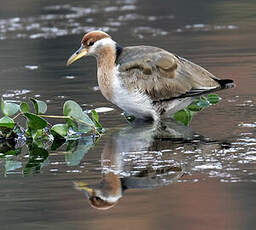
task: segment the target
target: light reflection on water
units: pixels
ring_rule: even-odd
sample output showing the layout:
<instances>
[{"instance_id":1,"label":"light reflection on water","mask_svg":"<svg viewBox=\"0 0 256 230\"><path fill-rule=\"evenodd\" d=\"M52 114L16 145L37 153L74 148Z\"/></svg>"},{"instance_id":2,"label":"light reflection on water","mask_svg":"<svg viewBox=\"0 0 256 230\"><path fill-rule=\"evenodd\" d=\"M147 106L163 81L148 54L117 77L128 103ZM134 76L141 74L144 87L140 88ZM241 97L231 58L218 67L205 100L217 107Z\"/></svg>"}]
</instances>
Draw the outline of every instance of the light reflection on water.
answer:
<instances>
[{"instance_id":1,"label":"light reflection on water","mask_svg":"<svg viewBox=\"0 0 256 230\"><path fill-rule=\"evenodd\" d=\"M43 38L47 39L65 36L75 34L80 34L86 31L101 29L107 32L116 32L128 23L135 21L140 24L148 24L151 22L161 23L163 21L172 23L175 18L172 14L164 16L149 15L149 16L133 13L137 9L136 5L136 1L129 3L126 6L124 2L113 1L111 6L107 7L104 5L94 5L89 8L74 6L68 4L47 6L43 7L40 15L31 17L20 18L18 17L6 19L0 19L0 31L1 33L0 40L20 38L36 39ZM132 28L132 33L138 38L142 39L146 36L165 36L174 32L199 31L231 30L239 29L237 25L228 25L222 24L218 25L200 24L188 24L173 31L168 31L159 28L148 26L139 26ZM95 27L98 23L97 18L99 17L104 23L99 27Z\"/></svg>"},{"instance_id":2,"label":"light reflection on water","mask_svg":"<svg viewBox=\"0 0 256 230\"><path fill-rule=\"evenodd\" d=\"M242 133L241 136L229 142L218 140L212 140L208 137L204 137L195 133L191 128L170 120L161 123L161 125L149 125L134 127L128 126L114 132L106 133L106 138L103 137L95 143L100 146L105 142L100 158L101 166L98 165L94 167L93 164L97 158L93 158L92 163L87 158L88 151L92 151L94 144L93 137L88 137L79 141L70 141L60 149L53 151L53 146L45 152L46 155L38 154L34 148L30 149L33 159L27 154L27 150L19 149L14 153L11 144L2 144L1 151L2 162L1 173L6 176L10 174L37 173L42 172L47 174L52 173L56 175L60 173L84 173L96 170L101 171L110 170L122 177L128 177L140 174L142 170L155 171L154 177L161 177L167 175L157 174L158 169L165 171L165 168L179 167L183 174L190 175L200 173L219 178L219 182L254 182L256 170L253 170L256 159L256 140L252 133ZM162 185L170 183L166 177ZM182 178L178 178L178 182L183 182ZM88 169L87 165L91 165L92 169ZM148 185L148 187L154 187L154 185Z\"/></svg>"},{"instance_id":3,"label":"light reflection on water","mask_svg":"<svg viewBox=\"0 0 256 230\"><path fill-rule=\"evenodd\" d=\"M26 147L14 153L2 154L11 147L4 145L0 152L1 184L1 222L4 229L24 228L28 229L52 226L56 229L102 229L113 228L113 223L124 226L128 221L131 228L150 229L167 229L171 226L182 229L249 229L255 226L255 204L255 184L256 180L255 95L255 31L254 3L229 1L224 3L217 1L209 3L185 1L160 2L156 5L149 1L132 1L81 1L63 4L58 1L45 1L38 12L20 15L11 7L10 15L0 18L0 53L1 57L0 70L1 84L0 93L6 99L17 102L33 97L48 101L50 113L61 114L62 101L70 99L76 100L87 111L93 108L103 109L100 117L103 127L111 128L93 148L90 138L74 144L69 152L64 144L61 149L36 156L32 160ZM134 45L143 44L159 46L185 57L205 67L218 76L235 80L238 88L219 93L223 100L217 105L211 107L194 117L190 128L178 132L173 127L162 134L180 134L180 140L171 140L152 136L157 132L153 127L132 128L126 124L119 110L104 99L98 90L95 74L95 60L84 60L69 69L65 69L65 61L78 46L83 33L92 29L103 29L108 32L122 45ZM116 206L105 214L95 212L89 207L83 194L74 189L73 182L81 183L75 187L83 190L84 183L95 190L109 172L114 173L124 193L119 198ZM29 169L29 159L35 169L39 166L40 170L34 170L24 176L24 169ZM202 134L194 136L194 132Z\"/></svg>"}]
</instances>

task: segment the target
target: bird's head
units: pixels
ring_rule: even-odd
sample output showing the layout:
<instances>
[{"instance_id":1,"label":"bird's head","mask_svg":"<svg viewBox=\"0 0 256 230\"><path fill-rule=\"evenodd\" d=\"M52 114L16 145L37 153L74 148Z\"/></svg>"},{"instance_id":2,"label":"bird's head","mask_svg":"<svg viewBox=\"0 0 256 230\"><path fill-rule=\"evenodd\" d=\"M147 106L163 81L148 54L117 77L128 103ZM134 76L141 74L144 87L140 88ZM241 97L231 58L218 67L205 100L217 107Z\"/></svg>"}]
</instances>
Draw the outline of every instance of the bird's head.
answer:
<instances>
[{"instance_id":1,"label":"bird's head","mask_svg":"<svg viewBox=\"0 0 256 230\"><path fill-rule=\"evenodd\" d=\"M90 186L81 181L75 182L74 183L75 189L79 190L84 192L88 200L89 205L94 208L100 210L106 210L111 208L115 206L118 202L122 195L119 193L119 189L117 188L118 191L113 191L111 188L108 192L109 187L107 183L103 180L102 184L98 185Z\"/></svg>"},{"instance_id":2,"label":"bird's head","mask_svg":"<svg viewBox=\"0 0 256 230\"><path fill-rule=\"evenodd\" d=\"M108 34L104 32L100 31L91 31L83 36L81 43L81 47L69 58L67 62L67 66L71 64L77 60L85 56L89 56L90 55L98 57L100 53L102 47L104 47L108 45L112 45L115 43L114 42Z\"/></svg>"}]
</instances>

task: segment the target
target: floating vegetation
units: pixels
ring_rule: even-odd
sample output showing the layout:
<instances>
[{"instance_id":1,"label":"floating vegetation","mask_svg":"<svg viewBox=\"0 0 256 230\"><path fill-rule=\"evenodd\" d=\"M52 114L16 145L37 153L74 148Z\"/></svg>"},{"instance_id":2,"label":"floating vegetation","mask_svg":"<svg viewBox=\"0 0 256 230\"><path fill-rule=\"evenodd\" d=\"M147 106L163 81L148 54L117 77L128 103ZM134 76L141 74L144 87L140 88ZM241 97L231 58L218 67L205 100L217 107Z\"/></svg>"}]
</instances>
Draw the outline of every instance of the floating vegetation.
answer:
<instances>
[{"instance_id":1,"label":"floating vegetation","mask_svg":"<svg viewBox=\"0 0 256 230\"><path fill-rule=\"evenodd\" d=\"M86 133L91 132L97 135L101 135L103 129L99 121L99 117L96 111L94 110L91 111L91 119L87 114L83 112L82 108L75 102L71 100L65 102L63 106L63 115L59 116L55 115L46 115L47 108L47 104L43 101L38 100L33 98L30 98L34 108L33 113L30 109L30 106L25 102L21 102L20 105L14 103L8 102L3 99L1 101L1 110L4 116L0 120L0 134L3 139L9 139L15 137L23 136L27 139L31 139L35 141L42 138L46 138L48 140L61 139L65 139L74 138L74 136L79 136ZM46 120L46 118L60 119L67 121L62 124L57 124L53 125ZM21 127L16 120L21 116L26 119L26 123L25 128Z\"/></svg>"},{"instance_id":2,"label":"floating vegetation","mask_svg":"<svg viewBox=\"0 0 256 230\"><path fill-rule=\"evenodd\" d=\"M66 155L68 162L71 158L69 165L74 165L82 159L84 154L92 147L97 139L103 132L103 128L99 121L98 113L94 110L91 111L91 117L88 116L77 103L71 100L65 102L63 106L63 115L59 116L55 115L46 115L47 109L47 104L43 101L33 98L29 98L33 107L33 111L27 102L22 102L18 104L5 101L2 97L1 102L1 109L3 116L0 120L0 154L1 152L0 158L5 158L5 171L8 172L22 167L21 162L11 160L10 157L18 155L21 153L22 146L26 143L29 153L27 162L23 170L24 175L35 171L38 172L43 164L47 159L49 155L48 148L53 151L57 149L65 143L67 143L67 151L72 152ZM77 140L83 137L89 140L83 145L86 149L86 151L77 148ZM64 120L64 123L56 124L51 124L47 119L59 119ZM25 121L25 127L21 126L21 116Z\"/></svg>"},{"instance_id":3,"label":"floating vegetation","mask_svg":"<svg viewBox=\"0 0 256 230\"><path fill-rule=\"evenodd\" d=\"M0 158L5 158L5 174L12 173L16 170L22 168L22 174L28 174L36 172L40 172L41 167L45 165L50 154L58 149L65 144L66 148L64 152L66 161L68 166L74 166L79 164L85 155L95 144L104 131L103 127L99 121L99 116L96 110L91 110L89 115L84 112L80 106L75 101L69 100L63 104L63 115L47 115L47 106L46 102L34 98L30 98L30 105L24 101L19 104L1 99L1 109L3 116L0 120ZM201 96L186 108L174 114L174 119L187 127L190 123L194 114L213 104L219 103L220 97L214 94L210 94L207 96ZM16 156L20 155L25 144L27 146L26 155L27 160L25 165L16 160ZM63 123L52 124L49 120L57 120L62 119ZM24 124L23 126L19 124Z\"/></svg>"},{"instance_id":4,"label":"floating vegetation","mask_svg":"<svg viewBox=\"0 0 256 230\"><path fill-rule=\"evenodd\" d=\"M186 126L188 126L192 120L192 117L198 112L203 110L203 109L215 104L217 104L220 100L221 99L218 95L214 94L210 94L206 96L202 96L194 101L186 108L181 110L174 114L174 119L183 124Z\"/></svg>"}]
</instances>

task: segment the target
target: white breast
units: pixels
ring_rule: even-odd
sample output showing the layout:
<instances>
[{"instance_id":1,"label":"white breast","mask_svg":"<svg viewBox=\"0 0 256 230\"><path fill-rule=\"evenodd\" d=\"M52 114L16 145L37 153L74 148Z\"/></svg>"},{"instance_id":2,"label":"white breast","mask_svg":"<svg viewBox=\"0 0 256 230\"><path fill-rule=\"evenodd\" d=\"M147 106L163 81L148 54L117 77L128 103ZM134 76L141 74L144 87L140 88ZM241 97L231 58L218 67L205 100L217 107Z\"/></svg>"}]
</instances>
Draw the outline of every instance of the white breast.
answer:
<instances>
[{"instance_id":1,"label":"white breast","mask_svg":"<svg viewBox=\"0 0 256 230\"><path fill-rule=\"evenodd\" d=\"M129 114L133 114L136 118L140 118L144 119L150 117L157 121L158 117L158 116L156 112L153 108L150 98L145 94L142 93L138 90L131 92L126 89L123 85L119 77L118 76L119 73L117 69L116 70L114 75L113 88L113 93L112 102Z\"/></svg>"}]
</instances>

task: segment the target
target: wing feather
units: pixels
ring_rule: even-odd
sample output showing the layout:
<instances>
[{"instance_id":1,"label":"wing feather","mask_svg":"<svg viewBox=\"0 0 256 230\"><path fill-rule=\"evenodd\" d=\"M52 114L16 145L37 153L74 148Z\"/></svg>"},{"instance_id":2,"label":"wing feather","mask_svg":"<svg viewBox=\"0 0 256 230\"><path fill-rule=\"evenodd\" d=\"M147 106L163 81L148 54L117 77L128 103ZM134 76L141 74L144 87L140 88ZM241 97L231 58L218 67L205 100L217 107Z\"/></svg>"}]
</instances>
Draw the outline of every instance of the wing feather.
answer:
<instances>
[{"instance_id":1,"label":"wing feather","mask_svg":"<svg viewBox=\"0 0 256 230\"><path fill-rule=\"evenodd\" d=\"M201 95L202 92L219 88L221 86L218 82L219 79L201 67L183 58L174 55L162 49L148 46L142 46L136 47L125 47L118 60L120 76L122 79L123 83L128 90L138 90L149 95L152 100L165 100L183 96L195 95L198 91Z\"/></svg>"}]
</instances>

